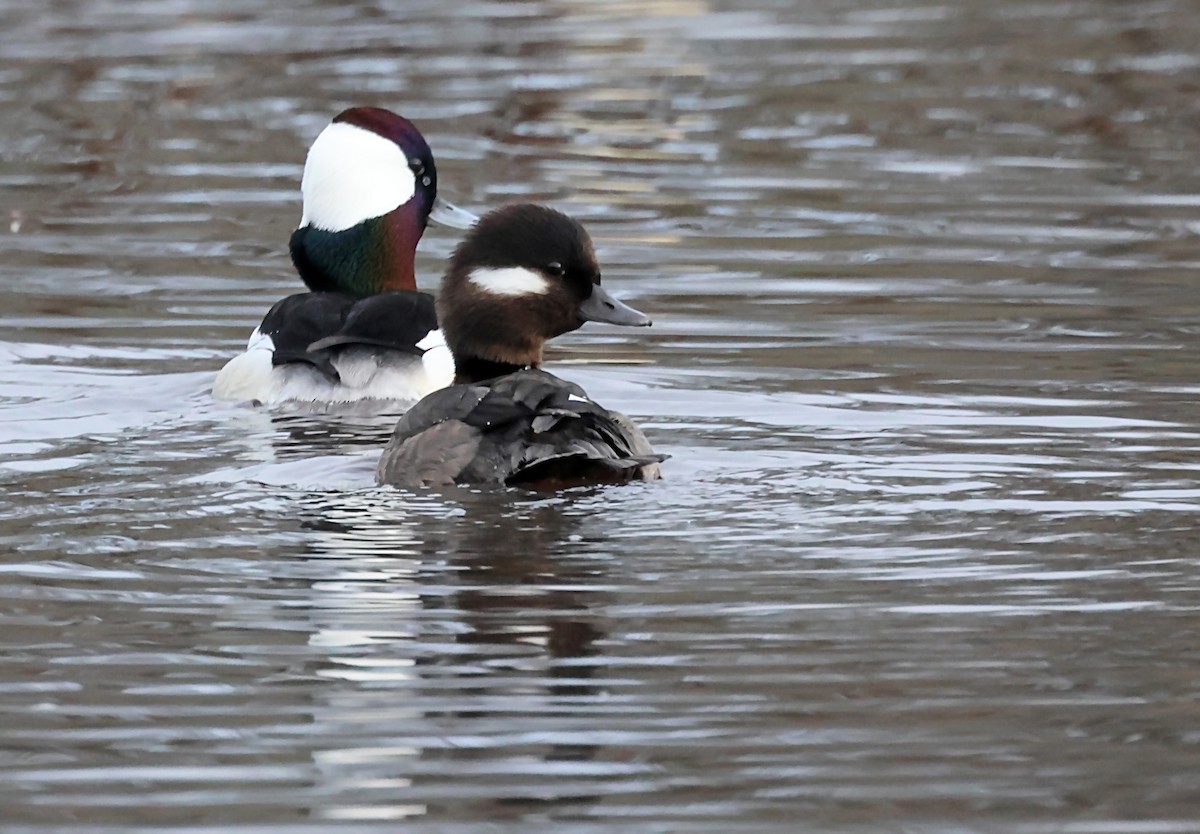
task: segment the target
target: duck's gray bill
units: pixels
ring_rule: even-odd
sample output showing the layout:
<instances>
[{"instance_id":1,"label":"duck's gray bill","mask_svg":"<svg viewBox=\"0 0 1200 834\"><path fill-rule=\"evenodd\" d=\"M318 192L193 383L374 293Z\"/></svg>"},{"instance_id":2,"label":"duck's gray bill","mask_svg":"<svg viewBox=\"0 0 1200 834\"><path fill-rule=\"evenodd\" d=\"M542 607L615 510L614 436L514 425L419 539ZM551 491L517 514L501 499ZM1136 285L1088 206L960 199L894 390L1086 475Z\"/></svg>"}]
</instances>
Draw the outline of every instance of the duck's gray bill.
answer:
<instances>
[{"instance_id":1,"label":"duck's gray bill","mask_svg":"<svg viewBox=\"0 0 1200 834\"><path fill-rule=\"evenodd\" d=\"M594 285L591 296L582 304L579 310L580 317L585 321L603 322L628 326L648 326L652 323L649 317L616 299L599 285Z\"/></svg>"},{"instance_id":2,"label":"duck's gray bill","mask_svg":"<svg viewBox=\"0 0 1200 834\"><path fill-rule=\"evenodd\" d=\"M455 206L444 200L440 196L435 198L432 208L429 215L429 220L436 222L447 227L464 230L469 229L480 220L478 216L470 212Z\"/></svg>"}]
</instances>

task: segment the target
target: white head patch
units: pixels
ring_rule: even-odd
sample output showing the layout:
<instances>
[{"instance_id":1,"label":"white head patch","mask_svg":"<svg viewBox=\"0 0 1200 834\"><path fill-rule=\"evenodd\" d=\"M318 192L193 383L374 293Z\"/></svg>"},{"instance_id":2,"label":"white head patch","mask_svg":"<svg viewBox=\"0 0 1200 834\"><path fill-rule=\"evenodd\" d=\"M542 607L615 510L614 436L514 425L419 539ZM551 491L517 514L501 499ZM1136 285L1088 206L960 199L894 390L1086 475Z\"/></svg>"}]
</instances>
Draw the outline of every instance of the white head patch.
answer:
<instances>
[{"instance_id":1,"label":"white head patch","mask_svg":"<svg viewBox=\"0 0 1200 834\"><path fill-rule=\"evenodd\" d=\"M386 214L411 199L415 193L416 184L405 153L394 143L366 129L344 122L329 124L315 140L308 152L302 179L303 213L300 225L333 232L348 229L368 219Z\"/></svg>"},{"instance_id":2,"label":"white head patch","mask_svg":"<svg viewBox=\"0 0 1200 834\"><path fill-rule=\"evenodd\" d=\"M534 271L519 267L489 268L484 267L473 270L469 275L469 281L485 291L498 295L511 296L531 294L544 295L550 291L550 284L546 277Z\"/></svg>"}]
</instances>

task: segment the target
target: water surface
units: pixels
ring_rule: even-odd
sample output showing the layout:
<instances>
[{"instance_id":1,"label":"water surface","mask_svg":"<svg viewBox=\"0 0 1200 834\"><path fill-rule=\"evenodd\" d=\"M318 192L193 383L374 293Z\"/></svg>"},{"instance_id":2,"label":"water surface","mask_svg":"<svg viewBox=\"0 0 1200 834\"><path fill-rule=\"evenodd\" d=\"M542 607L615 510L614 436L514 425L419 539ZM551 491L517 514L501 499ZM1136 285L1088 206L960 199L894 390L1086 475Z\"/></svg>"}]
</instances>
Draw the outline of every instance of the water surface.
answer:
<instances>
[{"instance_id":1,"label":"water surface","mask_svg":"<svg viewBox=\"0 0 1200 834\"><path fill-rule=\"evenodd\" d=\"M1200 20L1185 0L1139 3L668 2L269 3L0 3L0 479L4 493L0 526L0 811L6 831L240 830L662 832L793 831L1182 832L1200 829L1198 466L1197 382ZM656 318L649 332L590 326L556 343L549 367L636 418L670 460L664 483L543 495L516 491L404 492L372 486L372 468L395 416L275 414L212 402L210 381L274 300L300 288L286 257L304 149L334 112L360 102L395 107L420 124L436 151L445 196L477 210L522 198L552 203L588 224L614 292ZM435 229L421 245L421 282L432 290L455 235Z\"/></svg>"}]
</instances>

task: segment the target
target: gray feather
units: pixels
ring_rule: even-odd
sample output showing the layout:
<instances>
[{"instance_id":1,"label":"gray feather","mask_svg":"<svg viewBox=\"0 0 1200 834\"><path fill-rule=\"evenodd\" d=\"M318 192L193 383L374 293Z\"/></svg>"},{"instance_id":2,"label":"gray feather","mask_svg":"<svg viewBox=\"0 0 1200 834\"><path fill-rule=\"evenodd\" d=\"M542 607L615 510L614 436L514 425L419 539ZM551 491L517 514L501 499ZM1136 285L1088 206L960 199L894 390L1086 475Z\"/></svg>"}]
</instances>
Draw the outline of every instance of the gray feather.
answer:
<instances>
[{"instance_id":1,"label":"gray feather","mask_svg":"<svg viewBox=\"0 0 1200 834\"><path fill-rule=\"evenodd\" d=\"M558 485L581 483L613 483L660 478L658 465L667 456L654 453L643 433L624 415L607 410L587 399L581 388L536 368L478 383L452 386L427 396L401 418L378 466L377 482L408 486L459 483L538 483Z\"/></svg>"}]
</instances>

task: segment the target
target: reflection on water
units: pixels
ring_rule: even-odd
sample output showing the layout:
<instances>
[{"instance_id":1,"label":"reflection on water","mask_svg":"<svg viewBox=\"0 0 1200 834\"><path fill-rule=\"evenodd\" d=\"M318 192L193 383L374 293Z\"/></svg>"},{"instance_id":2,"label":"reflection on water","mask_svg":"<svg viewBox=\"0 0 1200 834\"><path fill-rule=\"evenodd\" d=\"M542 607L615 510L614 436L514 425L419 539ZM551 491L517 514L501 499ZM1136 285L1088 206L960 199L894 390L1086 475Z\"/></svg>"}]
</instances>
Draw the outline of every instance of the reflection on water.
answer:
<instances>
[{"instance_id":1,"label":"reflection on water","mask_svg":"<svg viewBox=\"0 0 1200 834\"><path fill-rule=\"evenodd\" d=\"M0 285L0 481L2 815L8 831L126 831L130 825L268 830L420 830L709 831L830 831L1180 832L1200 829L1193 633L1197 626L1197 334L1197 19L1188 3L885 3L565 2L436 4L62 3L51 9L0 1ZM656 319L648 333L593 327L560 340L551 353L557 371L638 420L670 460L664 482L549 496L514 492L406 493L372 486L373 467L395 415L265 413L210 401L211 377L275 299L298 288L284 245L299 215L298 179L305 146L333 113L355 102L397 107L420 124L436 151L447 197L476 210L518 198L550 201L588 223L613 290ZM431 289L456 238L433 229L419 253L421 281Z\"/></svg>"},{"instance_id":2,"label":"reflection on water","mask_svg":"<svg viewBox=\"0 0 1200 834\"><path fill-rule=\"evenodd\" d=\"M605 560L586 556L580 531L597 515L597 507L582 509L564 499L527 500L463 494L461 507L410 505L402 515L375 500L318 505L306 523L316 530L308 557L327 566L312 587L310 644L326 651L318 676L351 685L319 700L314 716L319 725L338 728L342 746L316 755L317 769L347 803L323 808L319 814L330 819L393 818L428 814L431 805L468 803L484 819L522 803L571 802L601 778L641 771L646 767L595 760L601 747L589 732L545 725L546 716L573 719L601 693L592 682L597 639L604 637L591 607L605 599ZM464 789L463 780L508 779L503 796L477 796ZM395 787L418 789L424 801L414 806ZM506 752L503 765L493 761L496 747ZM391 623L380 632L380 613Z\"/></svg>"}]
</instances>

